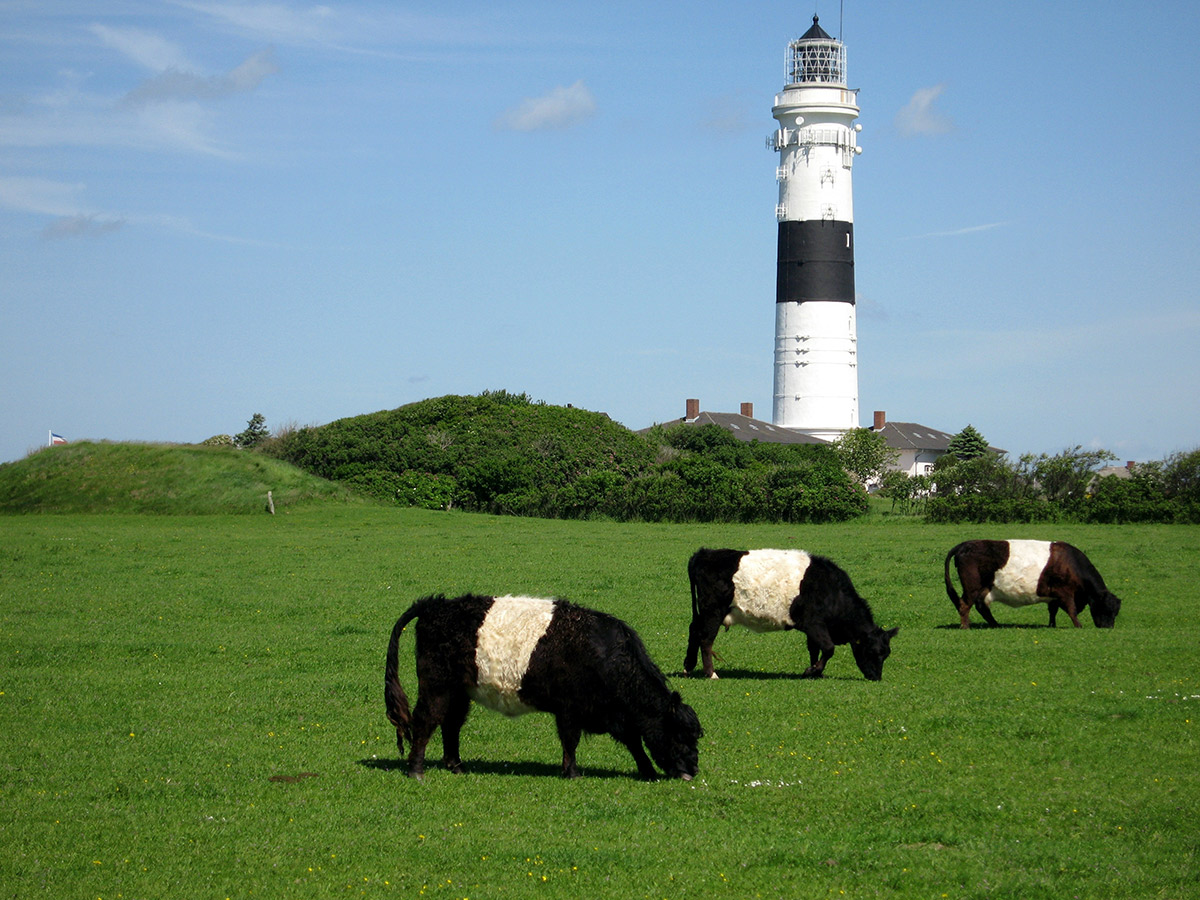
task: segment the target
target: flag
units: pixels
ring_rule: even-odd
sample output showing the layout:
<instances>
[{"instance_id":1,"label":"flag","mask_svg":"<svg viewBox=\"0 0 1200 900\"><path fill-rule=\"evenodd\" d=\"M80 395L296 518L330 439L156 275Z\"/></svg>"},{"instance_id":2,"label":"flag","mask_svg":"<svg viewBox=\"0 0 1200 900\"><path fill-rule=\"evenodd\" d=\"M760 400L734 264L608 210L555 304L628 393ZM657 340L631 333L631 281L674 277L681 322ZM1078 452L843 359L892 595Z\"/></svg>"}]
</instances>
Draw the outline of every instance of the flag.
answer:
<instances>
[{"instance_id":1,"label":"flag","mask_svg":"<svg viewBox=\"0 0 1200 900\"><path fill-rule=\"evenodd\" d=\"M50 432L50 444L51 446L55 445L66 444L67 440L62 436L56 433Z\"/></svg>"}]
</instances>

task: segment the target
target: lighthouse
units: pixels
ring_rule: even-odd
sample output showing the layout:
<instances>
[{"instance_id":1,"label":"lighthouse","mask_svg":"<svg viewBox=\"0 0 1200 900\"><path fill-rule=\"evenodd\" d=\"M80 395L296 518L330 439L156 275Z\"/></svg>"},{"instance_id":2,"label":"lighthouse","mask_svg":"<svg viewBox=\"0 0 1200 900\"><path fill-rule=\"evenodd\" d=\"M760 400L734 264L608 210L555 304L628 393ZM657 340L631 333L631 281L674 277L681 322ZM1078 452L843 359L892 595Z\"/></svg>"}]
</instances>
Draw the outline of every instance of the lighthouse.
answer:
<instances>
[{"instance_id":1,"label":"lighthouse","mask_svg":"<svg viewBox=\"0 0 1200 900\"><path fill-rule=\"evenodd\" d=\"M811 29L787 45L785 87L775 98L772 113L779 125L767 144L780 154L777 176L779 182L773 424L830 440L859 425L853 217L851 178L853 158L858 154L857 93L847 87L845 46L822 29L815 15Z\"/></svg>"}]
</instances>

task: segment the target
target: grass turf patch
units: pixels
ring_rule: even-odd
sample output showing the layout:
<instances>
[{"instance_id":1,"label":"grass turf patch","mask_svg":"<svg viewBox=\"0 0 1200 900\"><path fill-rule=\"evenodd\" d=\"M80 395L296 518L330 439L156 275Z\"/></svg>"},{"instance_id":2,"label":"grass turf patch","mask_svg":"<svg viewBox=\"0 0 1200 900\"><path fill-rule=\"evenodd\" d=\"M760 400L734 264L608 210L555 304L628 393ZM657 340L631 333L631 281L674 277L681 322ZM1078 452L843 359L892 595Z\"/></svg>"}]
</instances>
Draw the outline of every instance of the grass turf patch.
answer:
<instances>
[{"instance_id":1,"label":"grass turf patch","mask_svg":"<svg viewBox=\"0 0 1200 900\"><path fill-rule=\"evenodd\" d=\"M1068 526L987 532L906 522L816 526L672 526L546 521L362 507L335 507L275 516L0 516L0 836L0 884L17 896L373 896L722 897L1195 897L1200 675L1193 630L1180 624L1194 607L1199 530L1181 526ZM476 708L463 731L464 777L432 766L423 784L406 779L382 705L383 655L391 624L418 595L442 591L557 595L616 614L631 624L705 726L697 781L639 783L630 754L605 736L586 739L578 751L583 779L557 778L560 749L548 715L510 719ZM803 546L843 565L884 626L901 625L881 683L866 683L843 646L819 682L796 678L808 661L803 636L732 630L717 637L719 681L681 677L689 614L685 560L700 546ZM1065 538L1085 550L1125 603L1114 630L1047 628L1045 607L996 610L1003 628L961 631L941 581L944 552L964 537ZM415 694L412 636L401 641L401 680Z\"/></svg>"}]
</instances>

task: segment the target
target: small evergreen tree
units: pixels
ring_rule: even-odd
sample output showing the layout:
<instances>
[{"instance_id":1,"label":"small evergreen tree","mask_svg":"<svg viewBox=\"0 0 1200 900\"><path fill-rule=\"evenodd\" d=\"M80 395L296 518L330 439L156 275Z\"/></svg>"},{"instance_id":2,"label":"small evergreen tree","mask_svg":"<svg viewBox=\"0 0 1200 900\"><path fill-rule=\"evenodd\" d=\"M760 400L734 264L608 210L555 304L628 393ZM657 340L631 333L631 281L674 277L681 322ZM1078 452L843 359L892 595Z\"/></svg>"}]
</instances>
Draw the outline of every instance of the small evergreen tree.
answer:
<instances>
[{"instance_id":1,"label":"small evergreen tree","mask_svg":"<svg viewBox=\"0 0 1200 900\"><path fill-rule=\"evenodd\" d=\"M248 422L247 429L234 436L233 441L239 448L246 449L252 448L261 443L270 435L265 423L265 417L259 413L255 413Z\"/></svg>"},{"instance_id":2,"label":"small evergreen tree","mask_svg":"<svg viewBox=\"0 0 1200 900\"><path fill-rule=\"evenodd\" d=\"M948 446L948 452L956 457L960 461L968 461L984 455L990 450L986 440L972 425L968 425L950 440Z\"/></svg>"}]
</instances>

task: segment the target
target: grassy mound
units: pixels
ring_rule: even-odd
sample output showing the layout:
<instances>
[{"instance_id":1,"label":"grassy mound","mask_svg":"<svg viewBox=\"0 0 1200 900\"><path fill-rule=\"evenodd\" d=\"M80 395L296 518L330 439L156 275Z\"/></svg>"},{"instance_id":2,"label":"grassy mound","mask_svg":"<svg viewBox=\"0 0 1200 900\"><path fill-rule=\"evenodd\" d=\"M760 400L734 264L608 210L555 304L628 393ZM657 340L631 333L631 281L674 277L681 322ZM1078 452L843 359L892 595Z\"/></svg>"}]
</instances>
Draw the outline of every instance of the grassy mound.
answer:
<instances>
[{"instance_id":1,"label":"grassy mound","mask_svg":"<svg viewBox=\"0 0 1200 900\"><path fill-rule=\"evenodd\" d=\"M187 445L81 442L42 450L20 461L0 465L0 513L73 512L204 514L216 513L263 512L270 490L277 510L315 501L346 500L354 497L347 489L304 472L285 462L250 451Z\"/></svg>"},{"instance_id":2,"label":"grassy mound","mask_svg":"<svg viewBox=\"0 0 1200 900\"><path fill-rule=\"evenodd\" d=\"M265 449L313 474L333 480L380 498L433 509L455 507L487 512L553 516L577 516L581 507L594 508L600 495L620 488L654 464L655 446L602 413L532 401L527 395L496 391L474 396L449 395L417 402L399 408L338 420L321 427L298 429Z\"/></svg>"}]
</instances>

